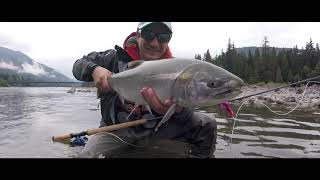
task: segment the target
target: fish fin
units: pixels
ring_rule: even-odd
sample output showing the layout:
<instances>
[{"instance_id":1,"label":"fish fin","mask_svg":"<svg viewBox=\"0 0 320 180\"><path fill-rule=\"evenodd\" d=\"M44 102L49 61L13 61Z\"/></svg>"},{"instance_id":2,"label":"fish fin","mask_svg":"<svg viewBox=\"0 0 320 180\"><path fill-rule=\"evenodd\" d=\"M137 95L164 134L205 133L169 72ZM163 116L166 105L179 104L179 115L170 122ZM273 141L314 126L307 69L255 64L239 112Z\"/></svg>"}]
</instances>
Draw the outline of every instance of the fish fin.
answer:
<instances>
[{"instance_id":1,"label":"fish fin","mask_svg":"<svg viewBox=\"0 0 320 180\"><path fill-rule=\"evenodd\" d=\"M146 103L145 107L150 114L153 115L153 114L149 105L147 104Z\"/></svg>"},{"instance_id":2,"label":"fish fin","mask_svg":"<svg viewBox=\"0 0 320 180\"><path fill-rule=\"evenodd\" d=\"M164 123L169 120L171 116L175 113L176 108L176 104L172 104L169 108L168 110L162 119L155 128L155 131L157 131L160 126Z\"/></svg>"},{"instance_id":3,"label":"fish fin","mask_svg":"<svg viewBox=\"0 0 320 180\"><path fill-rule=\"evenodd\" d=\"M137 104L136 104L130 113L127 117L126 119L129 120L129 118L131 115L139 105Z\"/></svg>"},{"instance_id":4,"label":"fish fin","mask_svg":"<svg viewBox=\"0 0 320 180\"><path fill-rule=\"evenodd\" d=\"M132 69L137 67L141 65L144 61L142 60L138 60L136 61L132 61L127 64L128 68L128 69Z\"/></svg>"}]
</instances>

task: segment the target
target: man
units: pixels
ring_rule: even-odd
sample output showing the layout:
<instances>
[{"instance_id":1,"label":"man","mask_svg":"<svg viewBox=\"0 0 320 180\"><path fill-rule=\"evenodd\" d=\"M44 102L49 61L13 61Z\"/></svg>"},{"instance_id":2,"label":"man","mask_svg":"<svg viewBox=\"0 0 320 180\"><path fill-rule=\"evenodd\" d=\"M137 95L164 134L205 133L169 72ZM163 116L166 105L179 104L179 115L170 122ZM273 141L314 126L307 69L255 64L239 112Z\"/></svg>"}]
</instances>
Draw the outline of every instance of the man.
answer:
<instances>
[{"instance_id":1,"label":"man","mask_svg":"<svg viewBox=\"0 0 320 180\"><path fill-rule=\"evenodd\" d=\"M75 62L73 68L73 73L76 79L83 81L94 81L99 93L102 119L100 125L103 126L126 122L129 114L129 120L135 120L147 117L150 117L151 113L143 107L134 108L134 103L125 101L124 106L121 102L116 92L112 90L107 81L107 77L112 75L112 73L118 73L126 70L128 62L138 60L166 60L173 57L168 45L172 36L172 27L170 22L140 22L136 32L131 33L125 40L122 48L116 45L114 49L110 49L103 52L93 52ZM214 118L198 112L194 112L190 109L179 107L169 121L162 125L157 132L153 129L159 121L154 120L142 125L116 131L111 134L107 133L103 133L97 134L90 138L86 145L79 154L79 158L96 157L102 156L111 157L121 155L122 151L128 151L127 147L141 139L168 139L186 142L193 145L191 149L191 154L197 157L213 157L217 135L217 126ZM141 94L149 105L154 116L163 116L166 112L172 103L170 99L161 102L152 87L141 89Z\"/></svg>"}]
</instances>

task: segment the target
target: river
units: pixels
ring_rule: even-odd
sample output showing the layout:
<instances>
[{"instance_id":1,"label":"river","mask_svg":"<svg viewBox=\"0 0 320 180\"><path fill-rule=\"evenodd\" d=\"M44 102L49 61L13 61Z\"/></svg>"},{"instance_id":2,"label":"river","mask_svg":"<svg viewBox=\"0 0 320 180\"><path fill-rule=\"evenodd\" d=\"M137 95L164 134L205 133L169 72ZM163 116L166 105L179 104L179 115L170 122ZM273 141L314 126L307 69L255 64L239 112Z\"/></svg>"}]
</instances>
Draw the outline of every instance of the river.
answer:
<instances>
[{"instance_id":1,"label":"river","mask_svg":"<svg viewBox=\"0 0 320 180\"><path fill-rule=\"evenodd\" d=\"M60 135L73 132L79 132L88 129L98 127L101 116L98 105L100 100L96 98L96 93L94 89L89 89L90 92L77 91L74 93L66 93L71 87L5 87L0 89L0 158L73 158L80 151L82 147L72 147L68 144L56 142L52 142L51 137L56 135ZM235 126L233 136L232 131L234 120L224 117L226 116L215 109L206 112L215 114L218 125L218 137L215 155L216 158L320 158L320 110L311 112L297 111L285 116L274 115L265 108L257 108L246 106L239 113ZM141 149L137 149L136 153L130 155L131 157L148 158L166 158L185 157L184 153L184 145L177 142L165 141L161 141L150 145L149 147ZM234 107L235 112L238 107Z\"/></svg>"}]
</instances>

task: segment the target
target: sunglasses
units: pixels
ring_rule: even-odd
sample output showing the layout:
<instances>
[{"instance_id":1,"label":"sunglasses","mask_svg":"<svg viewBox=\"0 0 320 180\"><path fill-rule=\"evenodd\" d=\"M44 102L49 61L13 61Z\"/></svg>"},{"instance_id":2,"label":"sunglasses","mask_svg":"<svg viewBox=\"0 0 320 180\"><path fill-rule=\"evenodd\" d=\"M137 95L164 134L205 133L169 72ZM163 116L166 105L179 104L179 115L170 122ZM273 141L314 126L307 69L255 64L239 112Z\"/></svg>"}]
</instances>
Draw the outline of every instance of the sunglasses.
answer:
<instances>
[{"instance_id":1,"label":"sunglasses","mask_svg":"<svg viewBox=\"0 0 320 180\"><path fill-rule=\"evenodd\" d=\"M172 34L166 33L159 33L157 34L151 31L147 30L141 30L140 28L139 33L141 36L143 38L148 41L152 41L156 36L159 43L168 43L170 41Z\"/></svg>"}]
</instances>

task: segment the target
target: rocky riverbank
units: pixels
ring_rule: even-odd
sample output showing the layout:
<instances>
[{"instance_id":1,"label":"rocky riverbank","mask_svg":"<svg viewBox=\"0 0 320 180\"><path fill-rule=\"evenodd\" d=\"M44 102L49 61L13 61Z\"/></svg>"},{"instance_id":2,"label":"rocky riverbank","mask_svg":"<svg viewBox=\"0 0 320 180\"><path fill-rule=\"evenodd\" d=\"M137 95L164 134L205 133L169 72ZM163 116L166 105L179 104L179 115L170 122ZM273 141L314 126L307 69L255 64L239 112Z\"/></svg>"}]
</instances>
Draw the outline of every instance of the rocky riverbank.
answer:
<instances>
[{"instance_id":1,"label":"rocky riverbank","mask_svg":"<svg viewBox=\"0 0 320 180\"><path fill-rule=\"evenodd\" d=\"M263 106L260 102L272 107L280 107L280 106L285 108L290 109L294 108L300 101L303 95L305 87L304 85L299 87L288 87L274 91L273 91L248 98L235 102L236 103L241 103L247 100L246 104L250 104L258 107ZM320 84L314 84L312 85L308 85L304 96L298 108L298 109L303 110L316 110L320 109ZM267 84L247 85L241 88L243 93L237 97L241 97L260 92L285 85L286 84L278 84L271 83Z\"/></svg>"}]
</instances>

